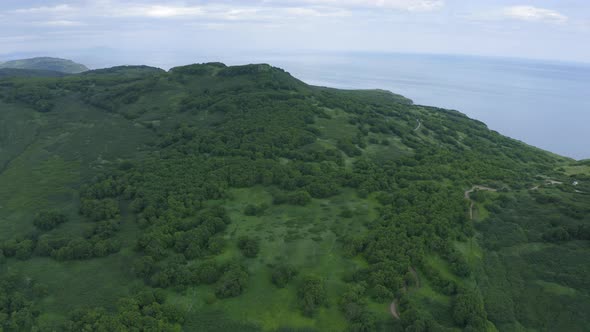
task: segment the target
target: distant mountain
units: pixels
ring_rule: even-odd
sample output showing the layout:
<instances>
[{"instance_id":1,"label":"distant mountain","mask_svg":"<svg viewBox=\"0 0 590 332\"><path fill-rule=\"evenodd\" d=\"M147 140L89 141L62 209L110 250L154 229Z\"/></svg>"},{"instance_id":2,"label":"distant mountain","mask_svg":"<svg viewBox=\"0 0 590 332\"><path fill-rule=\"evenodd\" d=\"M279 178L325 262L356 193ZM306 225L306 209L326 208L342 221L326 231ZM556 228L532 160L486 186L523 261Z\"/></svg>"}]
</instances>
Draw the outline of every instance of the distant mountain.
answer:
<instances>
[{"instance_id":1,"label":"distant mountain","mask_svg":"<svg viewBox=\"0 0 590 332\"><path fill-rule=\"evenodd\" d=\"M51 71L65 73L78 73L90 70L84 65L65 59L46 57L36 57L38 58L23 59L8 61L0 64L0 68L39 70Z\"/></svg>"}]
</instances>

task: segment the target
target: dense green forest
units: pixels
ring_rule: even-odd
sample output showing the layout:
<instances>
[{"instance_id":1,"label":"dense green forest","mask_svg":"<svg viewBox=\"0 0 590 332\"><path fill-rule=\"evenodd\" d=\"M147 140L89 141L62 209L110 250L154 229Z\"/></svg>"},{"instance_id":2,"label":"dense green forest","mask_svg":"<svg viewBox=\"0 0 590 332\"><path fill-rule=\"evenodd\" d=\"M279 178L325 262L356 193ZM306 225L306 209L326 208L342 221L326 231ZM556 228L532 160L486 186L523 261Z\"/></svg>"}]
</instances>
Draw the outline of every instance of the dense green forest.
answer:
<instances>
[{"instance_id":1,"label":"dense green forest","mask_svg":"<svg viewBox=\"0 0 590 332\"><path fill-rule=\"evenodd\" d=\"M382 90L350 91L310 86L269 65L227 66L218 62L173 68L169 71L143 66L116 67L60 77L28 73L0 76L0 331L517 331L590 331L590 162L564 158L500 135L457 111L417 105L401 96Z\"/></svg>"}]
</instances>

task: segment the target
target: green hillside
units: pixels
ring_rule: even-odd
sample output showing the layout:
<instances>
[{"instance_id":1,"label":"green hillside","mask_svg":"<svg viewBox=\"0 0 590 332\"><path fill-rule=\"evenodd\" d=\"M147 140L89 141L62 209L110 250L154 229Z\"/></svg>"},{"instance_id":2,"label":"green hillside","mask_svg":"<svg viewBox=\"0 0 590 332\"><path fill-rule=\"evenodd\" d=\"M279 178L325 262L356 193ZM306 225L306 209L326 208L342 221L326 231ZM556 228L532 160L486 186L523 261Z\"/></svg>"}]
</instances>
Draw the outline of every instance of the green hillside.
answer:
<instances>
[{"instance_id":1,"label":"green hillside","mask_svg":"<svg viewBox=\"0 0 590 332\"><path fill-rule=\"evenodd\" d=\"M42 77L62 77L68 74L56 71L44 70L18 69L10 68L0 68L0 79L8 78L27 77L25 78Z\"/></svg>"},{"instance_id":2,"label":"green hillside","mask_svg":"<svg viewBox=\"0 0 590 332\"><path fill-rule=\"evenodd\" d=\"M0 330L13 331L587 331L590 310L590 163L560 157L506 137L456 111L417 105L401 96L382 90L352 91L309 86L280 69L263 64L228 67L218 62L173 68L169 72L146 66L117 67L58 78L0 78Z\"/></svg>"},{"instance_id":3,"label":"green hillside","mask_svg":"<svg viewBox=\"0 0 590 332\"><path fill-rule=\"evenodd\" d=\"M0 69L8 68L11 69L23 69L32 70L49 71L72 74L84 72L90 70L85 66L66 59L46 57L37 57L35 58L14 60L0 63Z\"/></svg>"}]
</instances>

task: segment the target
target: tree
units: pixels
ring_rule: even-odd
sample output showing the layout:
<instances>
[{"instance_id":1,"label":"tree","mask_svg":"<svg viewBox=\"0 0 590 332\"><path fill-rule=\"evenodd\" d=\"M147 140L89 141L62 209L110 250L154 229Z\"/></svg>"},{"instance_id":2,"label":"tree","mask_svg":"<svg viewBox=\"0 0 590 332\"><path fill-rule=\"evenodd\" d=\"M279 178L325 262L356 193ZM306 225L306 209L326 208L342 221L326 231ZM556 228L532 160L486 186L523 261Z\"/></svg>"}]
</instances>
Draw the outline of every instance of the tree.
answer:
<instances>
[{"instance_id":1,"label":"tree","mask_svg":"<svg viewBox=\"0 0 590 332\"><path fill-rule=\"evenodd\" d=\"M133 269L136 275L141 278L148 278L152 273L155 267L155 260L150 256L142 256L141 258L137 259L133 265Z\"/></svg>"},{"instance_id":2,"label":"tree","mask_svg":"<svg viewBox=\"0 0 590 332\"><path fill-rule=\"evenodd\" d=\"M80 239L75 239L71 241L68 245L72 251L72 258L77 259L87 259L93 257L93 247L91 242L85 239L79 238Z\"/></svg>"},{"instance_id":3,"label":"tree","mask_svg":"<svg viewBox=\"0 0 590 332\"><path fill-rule=\"evenodd\" d=\"M456 295L453 304L453 317L456 323L465 327L470 326L473 328L482 328L486 325L487 315L484 306L483 300L478 290L466 290Z\"/></svg>"},{"instance_id":4,"label":"tree","mask_svg":"<svg viewBox=\"0 0 590 332\"><path fill-rule=\"evenodd\" d=\"M108 312L102 308L80 309L74 310L71 314L69 319L64 325L62 330L68 331L155 331L178 332L182 330L179 324L183 323L184 317L182 313L179 309L164 302L163 296L156 291L143 291L133 296L120 299L117 308L116 312Z\"/></svg>"},{"instance_id":5,"label":"tree","mask_svg":"<svg viewBox=\"0 0 590 332\"><path fill-rule=\"evenodd\" d=\"M67 221L67 217L62 213L58 211L54 210L48 211L43 211L37 214L33 222L34 225L41 230L48 231Z\"/></svg>"},{"instance_id":6,"label":"tree","mask_svg":"<svg viewBox=\"0 0 590 332\"><path fill-rule=\"evenodd\" d=\"M272 272L271 280L277 287L282 288L286 286L297 274L296 269L292 266L288 264L280 264L275 267Z\"/></svg>"},{"instance_id":7,"label":"tree","mask_svg":"<svg viewBox=\"0 0 590 332\"><path fill-rule=\"evenodd\" d=\"M193 273L193 282L197 284L212 284L218 281L222 273L221 269L217 265L214 261L208 261L195 266L191 267L192 275Z\"/></svg>"},{"instance_id":8,"label":"tree","mask_svg":"<svg viewBox=\"0 0 590 332\"><path fill-rule=\"evenodd\" d=\"M276 193L273 198L273 204L285 204L298 205L303 206L311 202L311 198L312 198L308 192L304 190L298 190L291 193Z\"/></svg>"},{"instance_id":9,"label":"tree","mask_svg":"<svg viewBox=\"0 0 590 332\"><path fill-rule=\"evenodd\" d=\"M80 214L84 215L93 221L98 221L111 219L117 217L119 214L119 206L117 201L113 199L108 198L106 199L82 199L80 209Z\"/></svg>"},{"instance_id":10,"label":"tree","mask_svg":"<svg viewBox=\"0 0 590 332\"><path fill-rule=\"evenodd\" d=\"M311 201L311 197L309 193L307 191L303 190L299 190L290 195L288 201L290 204L303 206L307 204Z\"/></svg>"},{"instance_id":11,"label":"tree","mask_svg":"<svg viewBox=\"0 0 590 332\"><path fill-rule=\"evenodd\" d=\"M377 285L373 288L372 293L372 297L380 303L391 302L394 297L394 295L389 289L382 285Z\"/></svg>"},{"instance_id":12,"label":"tree","mask_svg":"<svg viewBox=\"0 0 590 332\"><path fill-rule=\"evenodd\" d=\"M222 253L225 246L225 240L220 236L213 236L215 237L211 237L208 241L207 248L210 254L215 255L221 254Z\"/></svg>"},{"instance_id":13,"label":"tree","mask_svg":"<svg viewBox=\"0 0 590 332\"><path fill-rule=\"evenodd\" d=\"M33 241L28 239L20 242L18 244L16 248L16 258L21 260L25 260L30 258L32 255L35 245Z\"/></svg>"},{"instance_id":14,"label":"tree","mask_svg":"<svg viewBox=\"0 0 590 332\"><path fill-rule=\"evenodd\" d=\"M306 276L298 286L297 294L299 302L299 305L303 312L307 316L313 316L319 307L327 303L327 292L325 286L324 280L318 277L314 276Z\"/></svg>"},{"instance_id":15,"label":"tree","mask_svg":"<svg viewBox=\"0 0 590 332\"><path fill-rule=\"evenodd\" d=\"M234 297L240 295L244 291L248 278L248 274L245 268L240 265L236 263L232 263L226 270L221 277L217 284L215 289L215 293L218 298L223 298Z\"/></svg>"},{"instance_id":16,"label":"tree","mask_svg":"<svg viewBox=\"0 0 590 332\"><path fill-rule=\"evenodd\" d=\"M259 241L256 239L250 238L246 236L243 236L238 239L238 247L241 251L246 257L252 258L256 257L259 251Z\"/></svg>"}]
</instances>

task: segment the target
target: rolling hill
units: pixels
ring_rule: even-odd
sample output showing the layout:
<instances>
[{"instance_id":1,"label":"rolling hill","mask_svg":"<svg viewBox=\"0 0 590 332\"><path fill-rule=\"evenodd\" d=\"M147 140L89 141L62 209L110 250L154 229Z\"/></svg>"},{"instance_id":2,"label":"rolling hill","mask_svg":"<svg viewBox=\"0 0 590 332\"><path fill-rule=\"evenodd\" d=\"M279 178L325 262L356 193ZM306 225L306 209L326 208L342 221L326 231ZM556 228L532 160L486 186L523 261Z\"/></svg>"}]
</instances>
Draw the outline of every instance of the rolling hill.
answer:
<instances>
[{"instance_id":1,"label":"rolling hill","mask_svg":"<svg viewBox=\"0 0 590 332\"><path fill-rule=\"evenodd\" d=\"M143 66L116 67L55 78L0 78L0 327L6 331L32 330L91 331L115 330L194 331L581 331L587 329L590 306L590 200L590 165L555 155L504 136L457 111L417 105L407 98L382 90L342 90L307 85L283 70L264 64L233 66L209 62L165 70Z\"/></svg>"},{"instance_id":2,"label":"rolling hill","mask_svg":"<svg viewBox=\"0 0 590 332\"><path fill-rule=\"evenodd\" d=\"M0 63L0 69L20 69L33 70L48 71L71 74L84 72L90 70L85 66L66 59L47 57L36 57L36 58L13 60Z\"/></svg>"}]
</instances>

